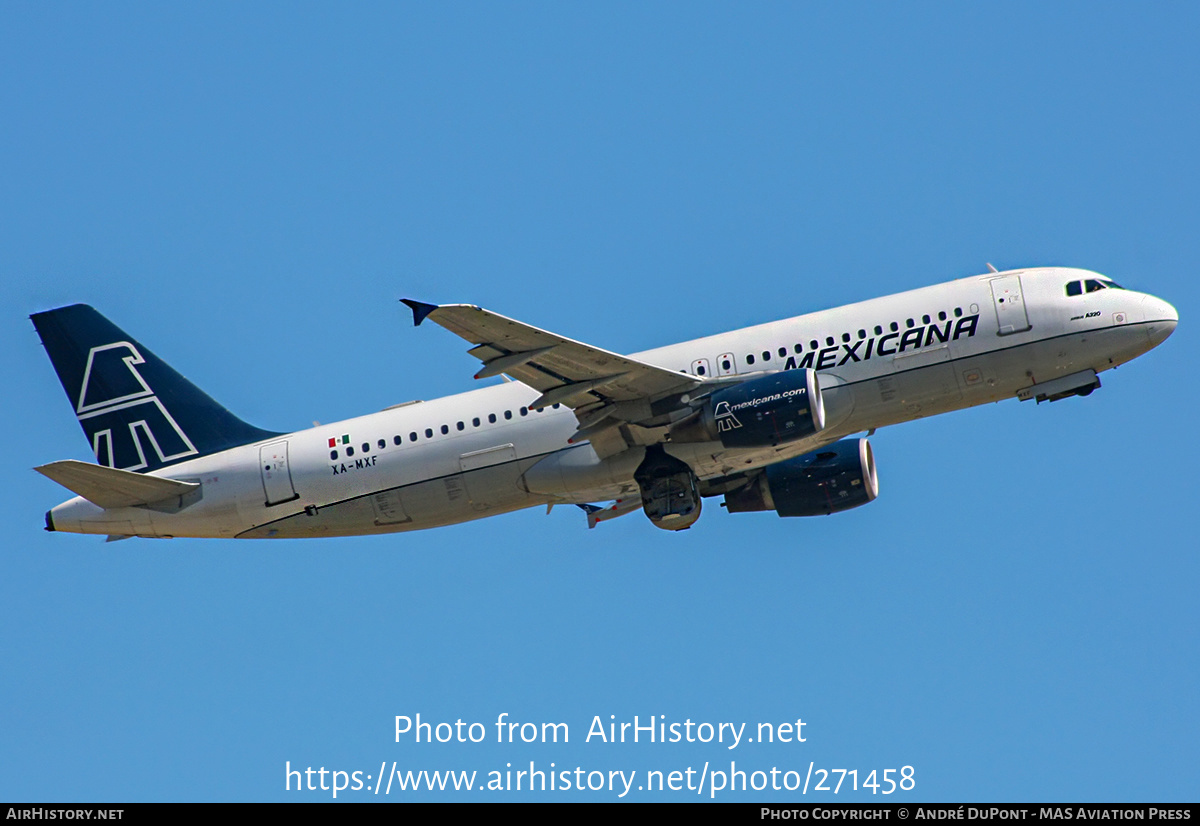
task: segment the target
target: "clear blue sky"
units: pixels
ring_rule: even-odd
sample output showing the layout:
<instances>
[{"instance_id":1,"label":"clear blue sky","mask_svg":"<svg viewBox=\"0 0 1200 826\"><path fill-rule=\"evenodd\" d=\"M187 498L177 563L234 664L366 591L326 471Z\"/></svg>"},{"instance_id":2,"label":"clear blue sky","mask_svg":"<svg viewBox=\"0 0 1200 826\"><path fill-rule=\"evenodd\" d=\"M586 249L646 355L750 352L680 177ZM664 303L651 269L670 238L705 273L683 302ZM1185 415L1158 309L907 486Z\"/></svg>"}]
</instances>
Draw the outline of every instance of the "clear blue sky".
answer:
<instances>
[{"instance_id":1,"label":"clear blue sky","mask_svg":"<svg viewBox=\"0 0 1200 826\"><path fill-rule=\"evenodd\" d=\"M1195 446L1197 159L1200 7L1187 3L625 4L157 4L7 2L0 10L0 340L9 450L0 483L0 800L327 800L329 792L284 792L285 765L377 773L382 761L414 769L586 770L783 769L916 767L912 800L1196 800L1200 757ZM284 431L469 389L475 366L460 340L435 327L414 328L398 297L474 303L609 349L628 352L977 273L990 261L1002 268L1060 264L1090 268L1174 302L1183 322L1165 346L1110 374L1092 397L1037 407L1012 401L879 431L880 499L865 508L812 521L723 512L712 499L694 530L668 535L635 514L589 532L578 509L534 510L425 533L311 542L103 541L41 531L43 512L66 496L32 466L90 454L26 315L80 300L96 306L246 420ZM593 716L742 724L804 720L805 744L585 744ZM396 744L393 717L420 713L423 720L488 723L489 743ZM495 744L493 722L505 711L516 722L567 722L568 745ZM536 794L550 800L614 800L608 791ZM518 793L443 793L432 799L516 800ZM718 799L800 800L798 793L749 791ZM692 800L694 792L634 792L626 800Z\"/></svg>"}]
</instances>

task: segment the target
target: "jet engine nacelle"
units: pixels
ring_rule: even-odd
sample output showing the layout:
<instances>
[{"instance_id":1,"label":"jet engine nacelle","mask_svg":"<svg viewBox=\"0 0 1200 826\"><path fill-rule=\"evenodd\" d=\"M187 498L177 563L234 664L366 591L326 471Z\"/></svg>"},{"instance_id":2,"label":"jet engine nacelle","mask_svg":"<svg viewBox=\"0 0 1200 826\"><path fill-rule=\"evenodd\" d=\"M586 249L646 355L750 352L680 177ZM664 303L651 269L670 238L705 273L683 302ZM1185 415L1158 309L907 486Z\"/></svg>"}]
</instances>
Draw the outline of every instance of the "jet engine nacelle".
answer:
<instances>
[{"instance_id":1,"label":"jet engine nacelle","mask_svg":"<svg viewBox=\"0 0 1200 826\"><path fill-rule=\"evenodd\" d=\"M878 494L878 482L873 452L866 438L841 440L820 450L769 466L749 486L725 495L725 504L729 512L775 510L781 516L807 516L826 515L854 508L874 500Z\"/></svg>"},{"instance_id":2,"label":"jet engine nacelle","mask_svg":"<svg viewBox=\"0 0 1200 826\"><path fill-rule=\"evenodd\" d=\"M814 370L803 368L766 375L711 393L697 416L684 422L671 432L673 441L720 441L725 448L754 448L772 446L807 437L823 429L825 422L825 412L818 377Z\"/></svg>"}]
</instances>

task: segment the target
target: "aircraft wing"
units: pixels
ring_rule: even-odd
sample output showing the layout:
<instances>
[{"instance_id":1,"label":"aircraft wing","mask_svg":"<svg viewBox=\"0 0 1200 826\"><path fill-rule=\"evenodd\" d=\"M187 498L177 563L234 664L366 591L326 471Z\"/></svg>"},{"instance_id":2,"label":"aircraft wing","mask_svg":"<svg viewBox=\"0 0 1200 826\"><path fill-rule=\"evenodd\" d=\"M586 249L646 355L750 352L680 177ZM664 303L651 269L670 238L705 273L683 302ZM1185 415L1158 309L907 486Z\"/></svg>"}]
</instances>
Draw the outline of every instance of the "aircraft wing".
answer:
<instances>
[{"instance_id":1,"label":"aircraft wing","mask_svg":"<svg viewBox=\"0 0 1200 826\"><path fill-rule=\"evenodd\" d=\"M542 393L530 406L535 409L561 403L575 410L580 426L571 442L589 440L602 456L618 452L633 444L658 442L658 434L628 430L615 433L628 424L645 430L668 425L693 412L684 399L706 394L721 383L664 368L588 345L508 318L473 305L435 305L402 298L403 302L412 309L417 326L427 318L474 345L468 352L484 363L476 378L507 374Z\"/></svg>"}]
</instances>

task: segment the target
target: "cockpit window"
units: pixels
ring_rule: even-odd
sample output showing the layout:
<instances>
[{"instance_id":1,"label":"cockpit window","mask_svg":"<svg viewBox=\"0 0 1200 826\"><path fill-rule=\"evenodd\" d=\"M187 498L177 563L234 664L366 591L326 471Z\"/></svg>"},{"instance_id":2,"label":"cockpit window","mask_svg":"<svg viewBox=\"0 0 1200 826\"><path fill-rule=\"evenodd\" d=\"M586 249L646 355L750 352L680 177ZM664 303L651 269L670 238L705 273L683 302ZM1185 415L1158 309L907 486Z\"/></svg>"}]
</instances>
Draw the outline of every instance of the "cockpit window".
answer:
<instances>
[{"instance_id":1,"label":"cockpit window","mask_svg":"<svg viewBox=\"0 0 1200 826\"><path fill-rule=\"evenodd\" d=\"M1101 282L1095 279L1088 279L1086 282L1086 291L1089 293L1105 289L1105 285Z\"/></svg>"},{"instance_id":2,"label":"cockpit window","mask_svg":"<svg viewBox=\"0 0 1200 826\"><path fill-rule=\"evenodd\" d=\"M1069 297L1082 295L1082 282L1078 281L1074 281L1066 284L1066 293Z\"/></svg>"},{"instance_id":3,"label":"cockpit window","mask_svg":"<svg viewBox=\"0 0 1200 826\"><path fill-rule=\"evenodd\" d=\"M1110 279L1104 278L1101 283L1103 283L1105 287L1112 289L1119 289L1123 290L1127 288L1125 288Z\"/></svg>"}]
</instances>

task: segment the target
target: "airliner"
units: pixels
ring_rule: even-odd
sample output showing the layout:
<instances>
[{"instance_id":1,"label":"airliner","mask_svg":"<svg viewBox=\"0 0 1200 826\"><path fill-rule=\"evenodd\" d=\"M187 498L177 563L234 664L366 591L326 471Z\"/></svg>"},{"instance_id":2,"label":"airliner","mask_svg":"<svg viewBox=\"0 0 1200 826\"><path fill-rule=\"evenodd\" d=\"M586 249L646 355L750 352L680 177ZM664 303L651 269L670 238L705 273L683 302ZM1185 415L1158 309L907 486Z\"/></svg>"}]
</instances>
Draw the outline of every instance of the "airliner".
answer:
<instances>
[{"instance_id":1,"label":"airliner","mask_svg":"<svg viewBox=\"0 0 1200 826\"><path fill-rule=\"evenodd\" d=\"M782 517L827 515L867 504L880 492L870 437L880 427L1011 398L1041 403L1088 395L1101 386L1099 375L1160 345L1175 329L1179 314L1170 304L1091 271L1056 267L998 271L989 264L985 274L629 355L611 352L466 304L436 305L403 298L417 326L428 320L463 338L482 365L474 378L495 380L480 389L430 401L412 401L357 418L291 433L263 430L239 419L93 308L75 304L30 316L95 455L96 463L66 459L35 468L77 496L46 513L46 530L126 537L302 538L376 534L438 527L535 506L578 505L589 528L640 508L656 528L687 530L698 520L704 498L720 497L728 513L772 511Z\"/></svg>"}]
</instances>

